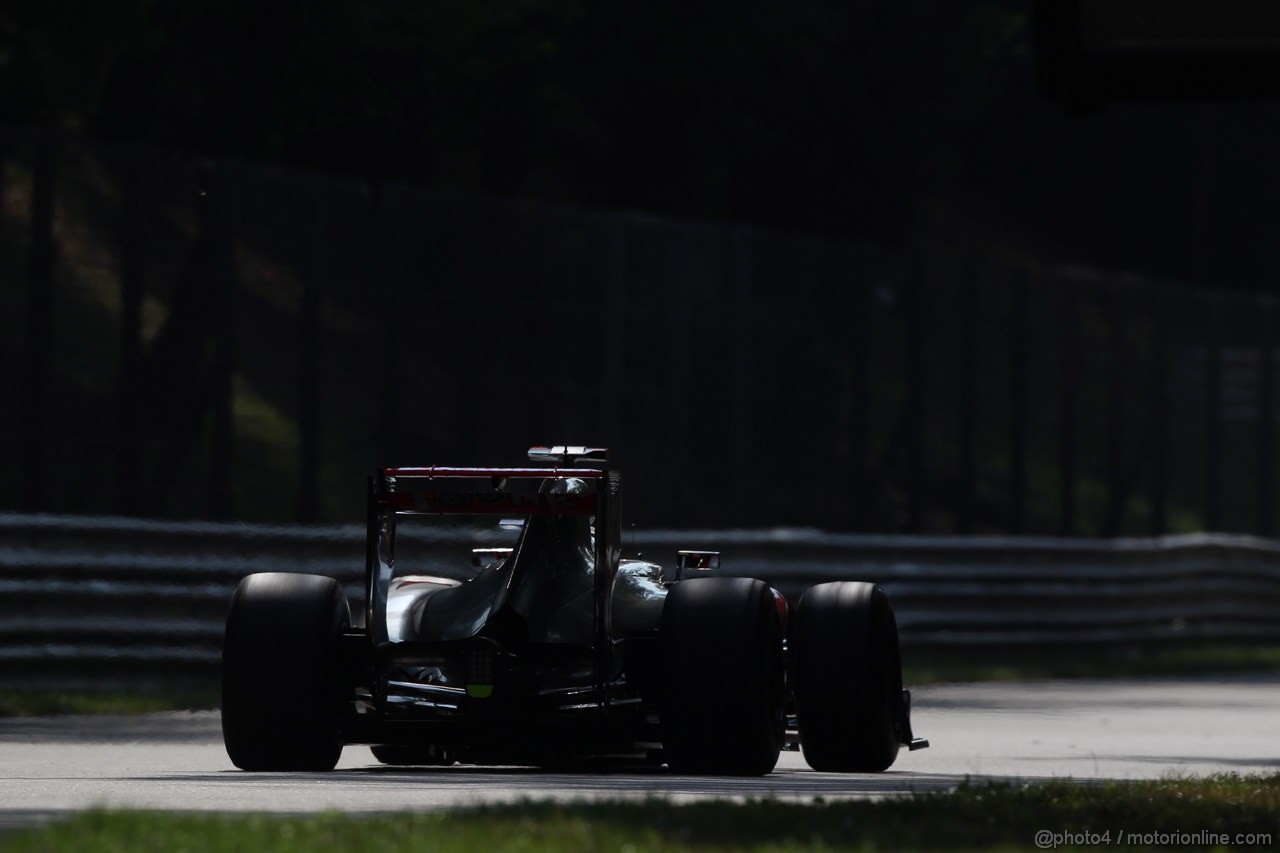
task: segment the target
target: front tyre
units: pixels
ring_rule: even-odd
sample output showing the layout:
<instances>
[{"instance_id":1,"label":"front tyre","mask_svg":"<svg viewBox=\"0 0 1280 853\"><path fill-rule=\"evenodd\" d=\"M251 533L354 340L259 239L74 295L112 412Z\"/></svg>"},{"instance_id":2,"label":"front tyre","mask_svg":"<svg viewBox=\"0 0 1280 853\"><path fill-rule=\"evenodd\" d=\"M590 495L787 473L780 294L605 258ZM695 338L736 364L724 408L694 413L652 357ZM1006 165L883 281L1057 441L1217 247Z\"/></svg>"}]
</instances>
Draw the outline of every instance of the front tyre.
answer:
<instances>
[{"instance_id":1,"label":"front tyre","mask_svg":"<svg viewBox=\"0 0 1280 853\"><path fill-rule=\"evenodd\" d=\"M807 763L815 770L837 772L880 772L894 763L904 734L899 731L903 698L900 656L896 622L886 594L875 584L859 582L832 582L809 587L800 600L793 624L796 713L802 750Z\"/></svg>"},{"instance_id":2,"label":"front tyre","mask_svg":"<svg viewBox=\"0 0 1280 853\"><path fill-rule=\"evenodd\" d=\"M222 684L222 725L225 746L232 763L245 771L331 771L338 761L343 745L338 729L348 693L339 660L339 638L350 623L348 602L340 585L332 578L303 574L263 573L244 577L233 594L224 638Z\"/></svg>"},{"instance_id":3,"label":"front tyre","mask_svg":"<svg viewBox=\"0 0 1280 853\"><path fill-rule=\"evenodd\" d=\"M667 595L663 609L660 638L663 673L660 710L664 757L671 770L746 776L768 774L775 767L783 741L785 688L781 617L771 589L759 580L740 578L699 578L677 582Z\"/></svg>"}]
</instances>

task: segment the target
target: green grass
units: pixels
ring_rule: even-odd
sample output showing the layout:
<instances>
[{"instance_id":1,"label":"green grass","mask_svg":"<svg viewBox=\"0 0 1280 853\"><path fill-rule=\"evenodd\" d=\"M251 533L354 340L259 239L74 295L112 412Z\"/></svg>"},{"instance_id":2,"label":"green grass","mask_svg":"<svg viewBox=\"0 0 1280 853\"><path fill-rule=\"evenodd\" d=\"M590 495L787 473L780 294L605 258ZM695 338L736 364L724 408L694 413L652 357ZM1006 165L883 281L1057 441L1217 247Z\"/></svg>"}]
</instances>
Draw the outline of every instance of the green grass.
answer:
<instances>
[{"instance_id":1,"label":"green grass","mask_svg":"<svg viewBox=\"0 0 1280 853\"><path fill-rule=\"evenodd\" d=\"M196 685L187 687L130 690L116 689L12 689L0 690L0 717L40 716L70 714L113 714L128 715L173 710L188 710L214 708L218 706L218 692L215 686Z\"/></svg>"},{"instance_id":2,"label":"green grass","mask_svg":"<svg viewBox=\"0 0 1280 853\"><path fill-rule=\"evenodd\" d=\"M1271 836L1255 846L1273 846L1280 838L1280 776L1231 776L1095 785L1060 781L1023 787L967 784L950 793L913 795L877 801L789 803L765 799L736 804L721 801L679 805L664 801L555 804L543 802L435 813L412 813L358 817L332 813L311 817L177 815L168 813L91 811L45 827L14 832L0 840L2 851L288 851L574 851L663 851L1036 849L1036 833L1094 833L1127 850L1150 848L1146 843L1129 844L1129 833L1222 833L1233 846L1239 833ZM1206 849L1174 840L1169 846Z\"/></svg>"},{"instance_id":3,"label":"green grass","mask_svg":"<svg viewBox=\"0 0 1280 853\"><path fill-rule=\"evenodd\" d=\"M943 682L970 681L1005 681L1048 678L1100 678L1280 671L1280 645L1177 643L1157 645L1137 645L1120 648L1047 649L1029 648L974 651L961 649L903 649L904 683L909 687Z\"/></svg>"}]
</instances>

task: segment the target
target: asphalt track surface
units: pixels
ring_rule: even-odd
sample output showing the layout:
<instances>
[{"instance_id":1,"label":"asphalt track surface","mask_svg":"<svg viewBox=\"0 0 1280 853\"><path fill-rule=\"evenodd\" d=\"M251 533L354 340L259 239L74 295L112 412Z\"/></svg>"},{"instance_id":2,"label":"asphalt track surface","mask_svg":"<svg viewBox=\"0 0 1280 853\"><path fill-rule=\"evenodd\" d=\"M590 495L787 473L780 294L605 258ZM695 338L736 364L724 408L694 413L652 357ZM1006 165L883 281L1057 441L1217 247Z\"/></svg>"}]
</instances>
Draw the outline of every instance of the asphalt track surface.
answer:
<instances>
[{"instance_id":1,"label":"asphalt track surface","mask_svg":"<svg viewBox=\"0 0 1280 853\"><path fill-rule=\"evenodd\" d=\"M799 800L878 797L950 789L967 778L1032 780L1052 777L1134 779L1221 772L1266 773L1280 770L1280 672L1257 675L1116 681L1062 681L934 686L915 691L914 728L933 742L929 750L901 753L892 770L881 774L830 774L811 771L797 752L784 752L777 771L765 777L748 779L676 775L668 772L563 773L527 768L391 768L377 764L366 747L347 747L337 770L329 773L246 773L233 769L223 749L217 712L155 714L138 717L59 717L0 720L0 830L43 821L94 806L194 811L312 813L332 808L350 812L420 811L524 799L609 799L660 796L677 802L709 798L769 797Z\"/></svg>"}]
</instances>

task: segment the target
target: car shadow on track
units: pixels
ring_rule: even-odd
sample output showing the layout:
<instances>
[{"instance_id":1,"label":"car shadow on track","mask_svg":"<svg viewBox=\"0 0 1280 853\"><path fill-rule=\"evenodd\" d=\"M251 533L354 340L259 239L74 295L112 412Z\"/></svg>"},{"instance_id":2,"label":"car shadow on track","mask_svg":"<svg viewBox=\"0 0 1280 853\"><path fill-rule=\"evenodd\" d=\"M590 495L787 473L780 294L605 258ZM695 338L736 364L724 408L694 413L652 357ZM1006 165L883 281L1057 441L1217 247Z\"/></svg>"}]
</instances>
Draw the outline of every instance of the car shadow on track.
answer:
<instances>
[{"instance_id":1,"label":"car shadow on track","mask_svg":"<svg viewBox=\"0 0 1280 853\"><path fill-rule=\"evenodd\" d=\"M982 783L982 779L962 775L897 772L870 774L838 774L786 768L762 777L701 776L678 774L662 769L631 771L575 773L523 767L501 768L467 766L412 768L374 766L321 773L279 773L230 770L213 773L176 773L172 775L117 777L115 782L157 782L259 784L266 786L320 783L329 786L357 785L362 787L411 785L444 788L459 794L473 787L479 794L497 786L509 792L512 798L544 797L553 792L558 798L629 799L640 797L698 797L755 798L768 797L801 798L899 796L903 794L948 791L968 781ZM1001 777L1000 782L1019 781Z\"/></svg>"}]
</instances>

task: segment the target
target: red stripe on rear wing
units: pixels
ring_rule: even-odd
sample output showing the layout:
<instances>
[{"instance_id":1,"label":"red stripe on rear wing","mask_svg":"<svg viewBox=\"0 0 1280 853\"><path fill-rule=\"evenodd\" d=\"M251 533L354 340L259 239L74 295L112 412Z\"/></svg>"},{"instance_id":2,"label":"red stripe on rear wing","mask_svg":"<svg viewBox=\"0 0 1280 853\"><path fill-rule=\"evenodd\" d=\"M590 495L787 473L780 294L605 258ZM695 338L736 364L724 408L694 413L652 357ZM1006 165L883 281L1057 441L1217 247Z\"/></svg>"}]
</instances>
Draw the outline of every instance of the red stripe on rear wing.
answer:
<instances>
[{"instance_id":1,"label":"red stripe on rear wing","mask_svg":"<svg viewBox=\"0 0 1280 853\"><path fill-rule=\"evenodd\" d=\"M580 495L552 494L516 494L497 492L447 492L410 491L380 494L376 505L400 513L445 514L449 513L470 514L545 514L590 515L596 513L598 500L596 494Z\"/></svg>"},{"instance_id":2,"label":"red stripe on rear wing","mask_svg":"<svg viewBox=\"0 0 1280 853\"><path fill-rule=\"evenodd\" d=\"M554 479L574 478L583 479L602 479L605 472L600 469L578 468L462 468L422 467L420 468L393 468L381 469L379 473L384 477L504 477Z\"/></svg>"},{"instance_id":3,"label":"red stripe on rear wing","mask_svg":"<svg viewBox=\"0 0 1280 853\"><path fill-rule=\"evenodd\" d=\"M529 468L507 469L453 468L388 468L380 471L381 483L375 496L376 506L404 514L548 514L593 515L598 509L598 485L605 473L597 469L563 469ZM575 479L588 481L588 492L572 494L540 492L539 487L547 479Z\"/></svg>"}]
</instances>

